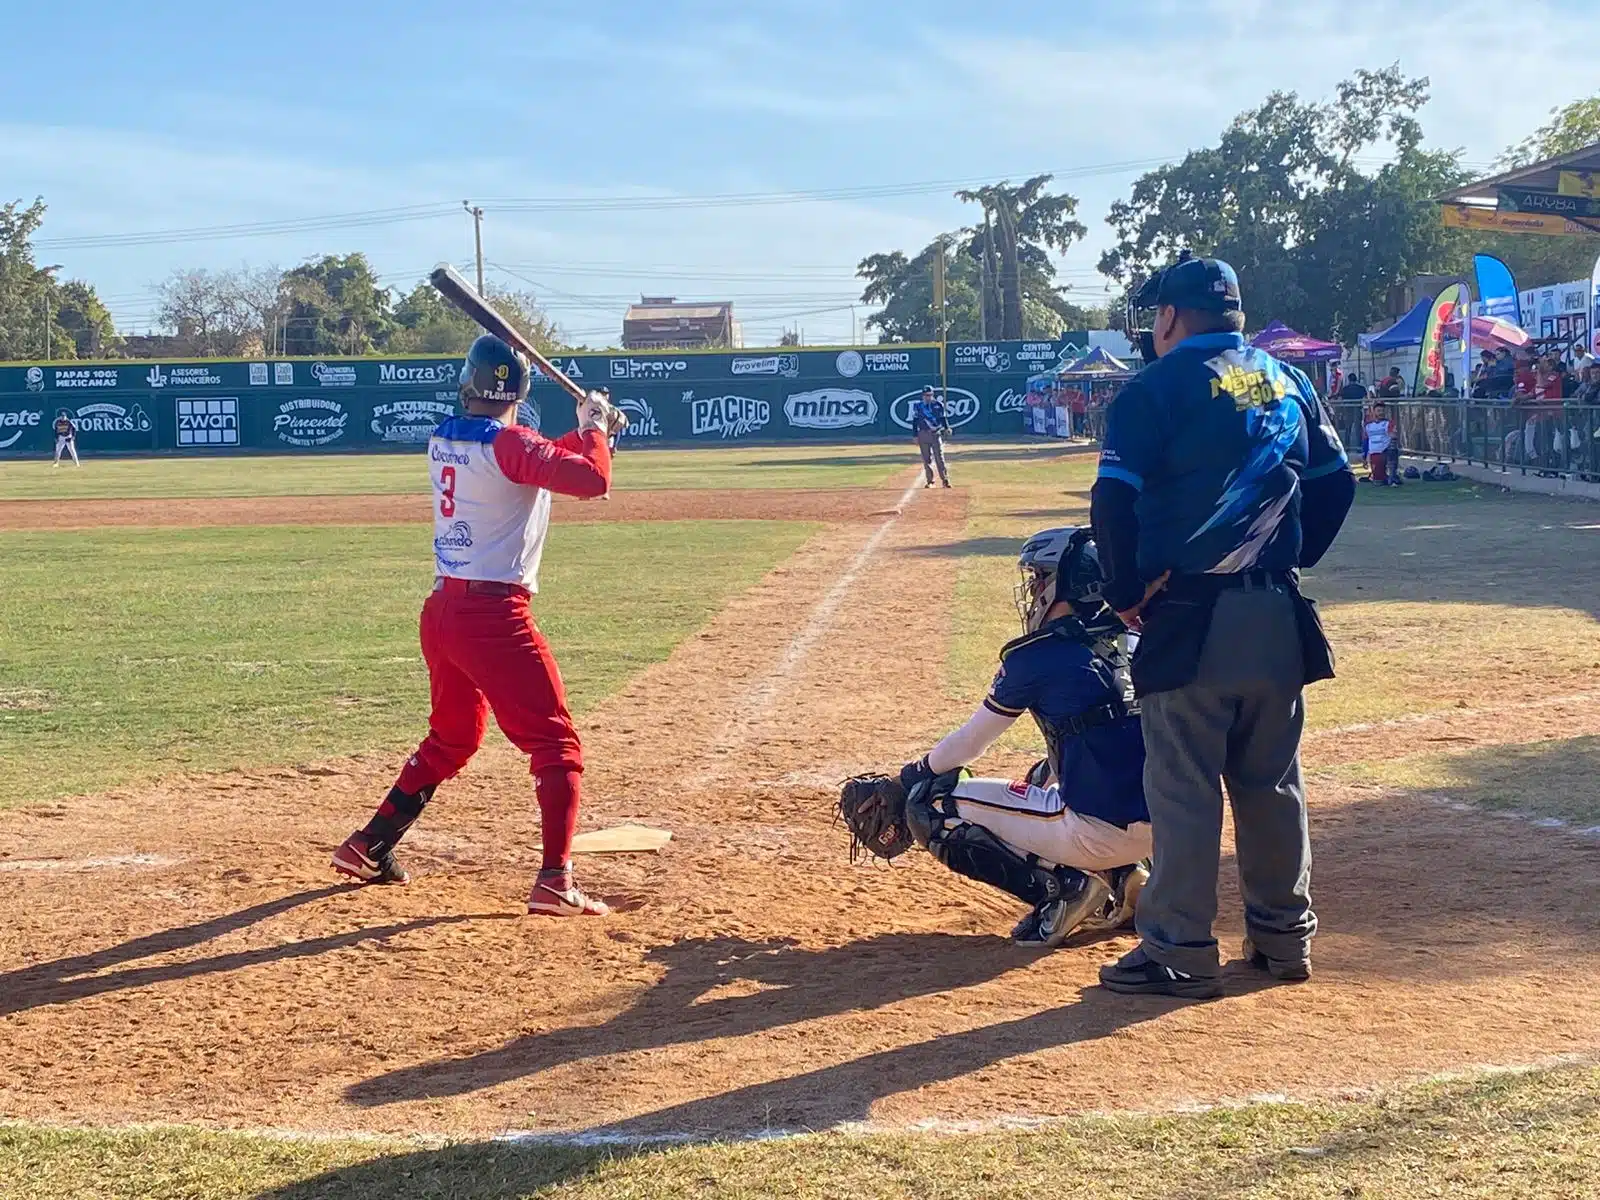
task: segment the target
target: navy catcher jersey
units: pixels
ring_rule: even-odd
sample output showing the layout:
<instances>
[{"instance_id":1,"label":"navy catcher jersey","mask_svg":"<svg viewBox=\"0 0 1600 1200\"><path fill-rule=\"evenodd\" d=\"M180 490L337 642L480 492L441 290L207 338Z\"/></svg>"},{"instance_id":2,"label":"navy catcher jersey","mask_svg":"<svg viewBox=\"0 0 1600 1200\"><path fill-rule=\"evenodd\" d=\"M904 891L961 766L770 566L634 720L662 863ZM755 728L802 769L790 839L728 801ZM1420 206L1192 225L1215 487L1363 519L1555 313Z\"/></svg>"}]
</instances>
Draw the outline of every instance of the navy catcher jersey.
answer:
<instances>
[{"instance_id":1,"label":"navy catcher jersey","mask_svg":"<svg viewBox=\"0 0 1600 1200\"><path fill-rule=\"evenodd\" d=\"M1072 810L1123 827L1150 819L1143 792L1144 743L1137 714L1100 719L1108 707L1126 702L1126 683L1080 639L1060 632L1061 620L1008 644L984 706L1010 718L1030 711L1044 734L1064 805ZM1073 719L1087 716L1094 722L1077 734L1072 733Z\"/></svg>"}]
</instances>

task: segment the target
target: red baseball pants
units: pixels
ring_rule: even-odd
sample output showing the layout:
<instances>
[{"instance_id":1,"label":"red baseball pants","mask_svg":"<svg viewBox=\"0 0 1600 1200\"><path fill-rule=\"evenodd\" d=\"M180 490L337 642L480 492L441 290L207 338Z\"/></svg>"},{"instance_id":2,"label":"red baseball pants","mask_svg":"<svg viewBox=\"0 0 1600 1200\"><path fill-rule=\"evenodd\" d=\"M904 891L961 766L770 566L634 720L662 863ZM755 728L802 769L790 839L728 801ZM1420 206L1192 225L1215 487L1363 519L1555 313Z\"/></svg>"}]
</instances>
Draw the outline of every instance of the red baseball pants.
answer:
<instances>
[{"instance_id":1,"label":"red baseball pants","mask_svg":"<svg viewBox=\"0 0 1600 1200\"><path fill-rule=\"evenodd\" d=\"M1369 476L1374 483L1386 483L1388 479L1388 460L1386 452L1376 452L1368 455Z\"/></svg>"},{"instance_id":2,"label":"red baseball pants","mask_svg":"<svg viewBox=\"0 0 1600 1200\"><path fill-rule=\"evenodd\" d=\"M580 742L567 708L563 685L551 649L535 624L526 594L494 595L467 592L460 581L450 580L424 602L420 621L421 649L430 675L431 708L429 733L401 772L396 786L409 794L456 776L482 744L490 711L509 740L530 757L530 771L536 778L543 822L546 866L565 863L578 813L578 777L583 768Z\"/></svg>"}]
</instances>

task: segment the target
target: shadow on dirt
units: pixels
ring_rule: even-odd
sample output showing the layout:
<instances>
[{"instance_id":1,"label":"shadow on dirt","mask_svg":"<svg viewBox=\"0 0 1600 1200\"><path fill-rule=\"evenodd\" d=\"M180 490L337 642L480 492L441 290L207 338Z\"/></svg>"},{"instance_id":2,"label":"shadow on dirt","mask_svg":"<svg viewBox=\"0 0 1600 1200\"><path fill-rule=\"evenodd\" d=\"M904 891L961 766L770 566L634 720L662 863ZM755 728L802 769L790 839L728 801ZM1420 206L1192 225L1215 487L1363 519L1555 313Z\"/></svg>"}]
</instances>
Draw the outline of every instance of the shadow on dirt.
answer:
<instances>
[{"instance_id":1,"label":"shadow on dirt","mask_svg":"<svg viewBox=\"0 0 1600 1200\"><path fill-rule=\"evenodd\" d=\"M514 914L478 914L428 918L350 930L342 933L186 961L131 968L106 974L89 974L140 959L188 949L350 889L336 884L294 893L190 925L149 934L103 950L48 962L0 975L0 1017L47 1005L66 1004L93 996L160 983L231 971L263 963L309 957L370 941L380 940L417 930L478 920L515 919Z\"/></svg>"},{"instance_id":2,"label":"shadow on dirt","mask_svg":"<svg viewBox=\"0 0 1600 1200\"><path fill-rule=\"evenodd\" d=\"M952 558L987 557L1013 559L1019 554L1023 538L983 536L963 539L948 543L937 543L909 546L897 549L895 553L918 557Z\"/></svg>"},{"instance_id":3,"label":"shadow on dirt","mask_svg":"<svg viewBox=\"0 0 1600 1200\"><path fill-rule=\"evenodd\" d=\"M736 1037L842 1013L883 1007L911 998L974 986L1033 963L1035 956L998 937L900 933L880 935L821 950L800 950L788 939L754 942L739 938L692 938L650 950L645 960L666 968L663 977L632 1007L602 1025L558 1030L524 1038L470 1057L405 1067L355 1084L345 1098L366 1107L407 1100L465 1094L577 1060L717 1038ZM701 1002L704 994L736 983L760 987L754 993Z\"/></svg>"}]
</instances>

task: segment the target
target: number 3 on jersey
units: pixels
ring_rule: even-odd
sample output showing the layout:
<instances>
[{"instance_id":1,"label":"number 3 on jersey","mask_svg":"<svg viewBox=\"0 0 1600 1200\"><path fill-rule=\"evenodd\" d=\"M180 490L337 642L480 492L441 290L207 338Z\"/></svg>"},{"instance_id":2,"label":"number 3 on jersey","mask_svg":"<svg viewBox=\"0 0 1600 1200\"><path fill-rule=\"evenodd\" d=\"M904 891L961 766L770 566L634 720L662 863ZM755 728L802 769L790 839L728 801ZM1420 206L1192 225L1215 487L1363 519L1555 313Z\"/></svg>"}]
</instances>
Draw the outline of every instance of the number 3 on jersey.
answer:
<instances>
[{"instance_id":1,"label":"number 3 on jersey","mask_svg":"<svg viewBox=\"0 0 1600 1200\"><path fill-rule=\"evenodd\" d=\"M441 490L440 507L441 515L448 518L453 516L456 508L454 496L456 488L456 470L451 465L441 468L440 477L440 486Z\"/></svg>"}]
</instances>

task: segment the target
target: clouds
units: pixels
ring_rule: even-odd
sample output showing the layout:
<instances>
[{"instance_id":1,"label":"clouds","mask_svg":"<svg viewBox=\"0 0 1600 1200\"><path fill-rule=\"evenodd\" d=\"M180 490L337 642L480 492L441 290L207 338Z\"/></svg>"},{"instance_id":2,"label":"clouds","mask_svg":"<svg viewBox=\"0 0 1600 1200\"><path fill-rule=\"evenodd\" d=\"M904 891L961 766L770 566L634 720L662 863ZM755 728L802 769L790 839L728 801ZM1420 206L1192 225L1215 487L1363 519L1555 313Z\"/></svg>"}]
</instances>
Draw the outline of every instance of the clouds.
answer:
<instances>
[{"instance_id":1,"label":"clouds","mask_svg":"<svg viewBox=\"0 0 1600 1200\"><path fill-rule=\"evenodd\" d=\"M461 43L454 9L420 2L346 21L337 40L301 46L285 33L246 61L177 46L185 70L152 74L138 55L97 58L66 107L26 79L8 89L0 141L0 175L18 195L44 193L51 207L43 237L243 222L500 196L619 196L817 189L935 179L975 180L1057 169L1091 235L1064 263L1088 301L1100 290L1092 268L1110 237L1102 218L1139 172L1215 138L1233 116L1277 88L1322 98L1354 70L1399 60L1408 73L1432 76L1434 100L1422 116L1432 146L1463 147L1468 162L1481 166L1544 120L1548 110L1594 87L1600 11L1555 0L1522 0L1512 28L1502 1L1460 0L1445 9L1397 0L1268 4L1263 0L1156 0L1064 6L1040 0L1001 0L980 14L956 0L861 5L835 0L776 0L756 7L703 0L557 2L509 16L487 59ZM551 287L552 310L571 329L619 328L623 297L645 291L705 296L763 292L740 302L754 334L775 335L782 315L832 304L840 311L803 318L808 336L847 337L853 263L875 250L920 248L936 232L973 219L945 190L890 198L768 207L490 214L484 229L489 257ZM314 253L362 249L396 277L471 254L470 224L454 216L271 238L60 253L108 295L134 295L176 267L295 261ZM135 15L106 12L108 45ZM229 35L255 45L243 23Z\"/></svg>"}]
</instances>

